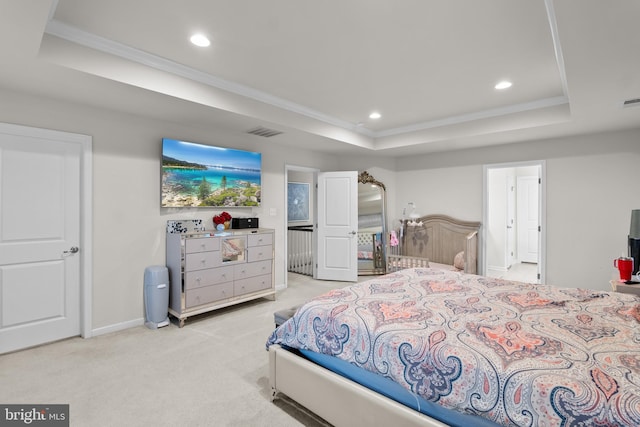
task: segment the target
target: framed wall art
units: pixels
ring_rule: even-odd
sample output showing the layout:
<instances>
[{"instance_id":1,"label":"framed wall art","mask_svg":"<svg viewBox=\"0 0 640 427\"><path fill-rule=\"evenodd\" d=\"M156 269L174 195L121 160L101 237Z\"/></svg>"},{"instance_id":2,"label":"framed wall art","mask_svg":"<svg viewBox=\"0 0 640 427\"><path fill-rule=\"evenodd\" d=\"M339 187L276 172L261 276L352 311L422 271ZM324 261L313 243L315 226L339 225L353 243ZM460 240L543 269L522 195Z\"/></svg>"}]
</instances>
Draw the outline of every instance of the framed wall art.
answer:
<instances>
[{"instance_id":1,"label":"framed wall art","mask_svg":"<svg viewBox=\"0 0 640 427\"><path fill-rule=\"evenodd\" d=\"M288 182L288 204L287 202L288 210L288 222L300 221L298 222L309 221L309 183Z\"/></svg>"}]
</instances>

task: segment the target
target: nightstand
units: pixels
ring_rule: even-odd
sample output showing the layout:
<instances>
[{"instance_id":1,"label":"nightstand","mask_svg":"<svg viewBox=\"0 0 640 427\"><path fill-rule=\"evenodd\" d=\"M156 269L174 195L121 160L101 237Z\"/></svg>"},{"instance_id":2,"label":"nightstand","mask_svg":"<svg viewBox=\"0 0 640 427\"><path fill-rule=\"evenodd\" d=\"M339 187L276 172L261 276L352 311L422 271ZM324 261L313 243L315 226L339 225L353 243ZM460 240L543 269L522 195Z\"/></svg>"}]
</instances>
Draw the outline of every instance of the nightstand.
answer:
<instances>
[{"instance_id":1,"label":"nightstand","mask_svg":"<svg viewBox=\"0 0 640 427\"><path fill-rule=\"evenodd\" d=\"M622 282L618 280L611 280L610 283L613 290L617 292L631 294L640 295L640 284L633 284L629 285Z\"/></svg>"}]
</instances>

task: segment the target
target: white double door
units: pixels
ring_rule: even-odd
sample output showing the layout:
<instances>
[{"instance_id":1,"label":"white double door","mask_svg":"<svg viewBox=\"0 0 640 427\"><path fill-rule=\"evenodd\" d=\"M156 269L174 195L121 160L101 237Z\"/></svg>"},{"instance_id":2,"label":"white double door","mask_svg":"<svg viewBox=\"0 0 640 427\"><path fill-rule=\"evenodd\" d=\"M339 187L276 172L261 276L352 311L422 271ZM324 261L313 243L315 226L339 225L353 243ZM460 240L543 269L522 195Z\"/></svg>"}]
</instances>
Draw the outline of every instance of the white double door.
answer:
<instances>
[{"instance_id":1,"label":"white double door","mask_svg":"<svg viewBox=\"0 0 640 427\"><path fill-rule=\"evenodd\" d=\"M80 233L80 188L82 145L69 134L0 123L0 354L80 334Z\"/></svg>"}]
</instances>

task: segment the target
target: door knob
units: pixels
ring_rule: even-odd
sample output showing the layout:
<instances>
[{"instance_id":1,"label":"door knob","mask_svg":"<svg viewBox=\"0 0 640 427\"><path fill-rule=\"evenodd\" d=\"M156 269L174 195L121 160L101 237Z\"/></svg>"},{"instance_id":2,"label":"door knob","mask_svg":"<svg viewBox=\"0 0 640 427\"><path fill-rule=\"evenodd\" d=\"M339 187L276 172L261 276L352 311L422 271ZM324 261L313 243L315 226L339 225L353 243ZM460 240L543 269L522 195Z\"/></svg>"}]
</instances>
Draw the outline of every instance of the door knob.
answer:
<instances>
[{"instance_id":1,"label":"door knob","mask_svg":"<svg viewBox=\"0 0 640 427\"><path fill-rule=\"evenodd\" d=\"M77 246L73 246L67 251L63 251L63 254L73 254L79 252L79 248Z\"/></svg>"}]
</instances>

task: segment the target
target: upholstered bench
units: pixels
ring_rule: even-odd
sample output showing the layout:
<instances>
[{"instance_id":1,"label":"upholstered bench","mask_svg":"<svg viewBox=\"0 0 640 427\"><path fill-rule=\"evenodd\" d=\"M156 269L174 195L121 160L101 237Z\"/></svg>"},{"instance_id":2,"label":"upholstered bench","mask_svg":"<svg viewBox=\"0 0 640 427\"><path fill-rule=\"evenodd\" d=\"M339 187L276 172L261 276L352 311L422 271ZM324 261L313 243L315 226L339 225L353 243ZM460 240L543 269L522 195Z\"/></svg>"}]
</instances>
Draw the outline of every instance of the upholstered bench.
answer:
<instances>
[{"instance_id":1,"label":"upholstered bench","mask_svg":"<svg viewBox=\"0 0 640 427\"><path fill-rule=\"evenodd\" d=\"M290 308L277 311L274 314L274 318L275 326L277 327L281 325L285 322L295 314L300 305Z\"/></svg>"}]
</instances>

